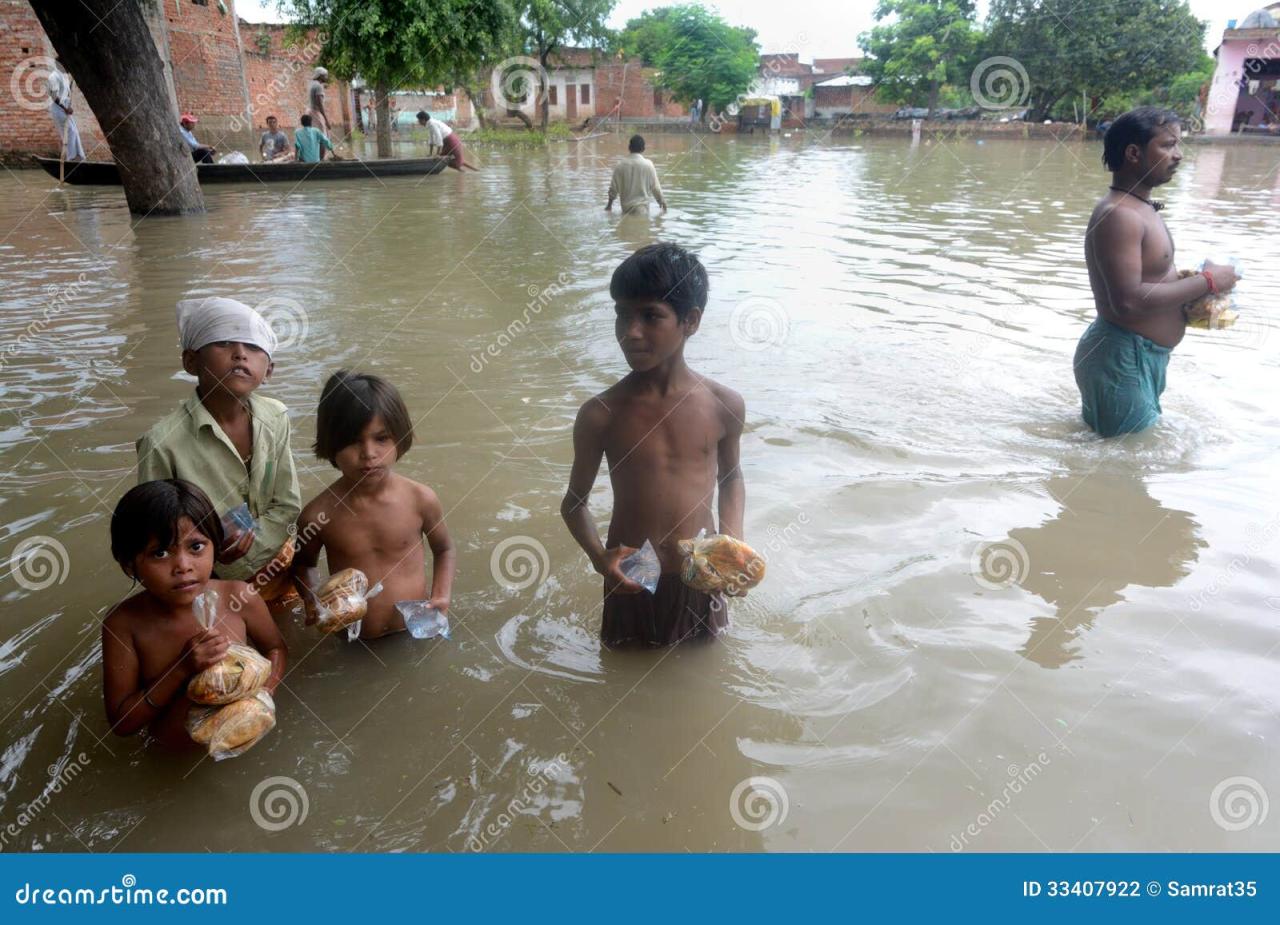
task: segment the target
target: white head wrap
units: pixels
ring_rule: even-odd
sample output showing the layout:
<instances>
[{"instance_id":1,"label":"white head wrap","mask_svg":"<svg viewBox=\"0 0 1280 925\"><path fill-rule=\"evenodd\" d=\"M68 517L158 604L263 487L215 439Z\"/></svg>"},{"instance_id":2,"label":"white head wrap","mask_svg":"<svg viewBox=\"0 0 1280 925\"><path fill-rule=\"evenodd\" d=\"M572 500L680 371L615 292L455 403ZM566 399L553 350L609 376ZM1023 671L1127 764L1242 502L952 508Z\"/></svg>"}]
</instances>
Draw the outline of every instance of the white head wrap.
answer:
<instances>
[{"instance_id":1,"label":"white head wrap","mask_svg":"<svg viewBox=\"0 0 1280 925\"><path fill-rule=\"evenodd\" d=\"M269 356L276 352L277 338L266 320L254 309L236 300L218 297L182 300L177 303L177 321L182 350L195 350L212 343L227 341L251 344L264 350Z\"/></svg>"},{"instance_id":2,"label":"white head wrap","mask_svg":"<svg viewBox=\"0 0 1280 925\"><path fill-rule=\"evenodd\" d=\"M321 77L327 77L328 73L327 69L323 67L315 67L313 74L313 79L318 79Z\"/></svg>"}]
</instances>

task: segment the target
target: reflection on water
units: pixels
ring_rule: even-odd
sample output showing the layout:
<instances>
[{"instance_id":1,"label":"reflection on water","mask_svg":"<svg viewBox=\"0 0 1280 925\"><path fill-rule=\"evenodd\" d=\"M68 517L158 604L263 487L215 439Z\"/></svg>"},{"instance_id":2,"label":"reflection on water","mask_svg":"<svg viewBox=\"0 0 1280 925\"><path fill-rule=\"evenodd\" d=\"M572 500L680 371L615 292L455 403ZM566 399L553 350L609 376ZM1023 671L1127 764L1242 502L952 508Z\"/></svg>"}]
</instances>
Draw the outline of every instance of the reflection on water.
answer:
<instances>
[{"instance_id":1,"label":"reflection on water","mask_svg":"<svg viewBox=\"0 0 1280 925\"><path fill-rule=\"evenodd\" d=\"M1056 608L1054 616L1033 618L1030 635L1019 653L1046 668L1056 668L1081 657L1077 640L1103 611L1124 599L1122 592L1132 584L1156 589L1170 587L1189 574L1203 542L1196 537L1196 523L1188 512L1161 507L1133 472L1078 471L1051 478L1046 484L1047 493L1062 507L1056 516L1036 527L1011 530L1010 536L1026 550L1029 570L1019 584Z\"/></svg>"},{"instance_id":2,"label":"reflection on water","mask_svg":"<svg viewBox=\"0 0 1280 925\"><path fill-rule=\"evenodd\" d=\"M1082 426L1069 358L1092 312L1080 234L1103 180L1093 145L789 138L649 138L672 211L643 218L603 212L609 172L626 139L610 136L540 152L479 151L483 173L280 187L209 188L207 216L133 222L117 190L62 189L34 171L0 176L0 466L0 716L0 826L6 850L950 850L1018 768L1052 759L1008 811L964 843L969 850L1277 849L1274 827L1227 832L1204 809L1216 783L1233 775L1267 780L1279 728L1275 579L1280 572L1276 307L1280 246L1274 233L1275 160L1269 147L1198 147L1165 198L1182 266L1215 252L1245 260L1237 328L1188 336L1170 364L1165 421L1142 438L1104 444ZM310 496L334 476L310 451L319 385L338 366L374 370L397 383L417 421L417 439L399 468L439 492L460 553L451 642L398 639L346 646L287 621L291 668L277 698L280 726L251 753L219 765L110 736L101 712L100 615L131 588L107 555L107 516L133 477L135 437L183 398L173 313L178 298L213 293L274 305L290 336L265 392L290 407L303 494ZM559 519L575 409L625 370L614 341L608 278L628 252L661 236L697 249L711 271L711 304L688 352L693 367L745 394L746 534L769 558L769 579L735 606L732 632L715 645L624 656L599 649L600 585ZM974 544L994 538L1022 543L1029 565L1020 583L982 584L971 567ZM308 812L262 826L262 783L275 777L294 781ZM499 576L494 552L511 539L536 552L528 575ZM603 528L611 497L603 477L591 501ZM39 575L16 550L52 552Z\"/></svg>"}]
</instances>

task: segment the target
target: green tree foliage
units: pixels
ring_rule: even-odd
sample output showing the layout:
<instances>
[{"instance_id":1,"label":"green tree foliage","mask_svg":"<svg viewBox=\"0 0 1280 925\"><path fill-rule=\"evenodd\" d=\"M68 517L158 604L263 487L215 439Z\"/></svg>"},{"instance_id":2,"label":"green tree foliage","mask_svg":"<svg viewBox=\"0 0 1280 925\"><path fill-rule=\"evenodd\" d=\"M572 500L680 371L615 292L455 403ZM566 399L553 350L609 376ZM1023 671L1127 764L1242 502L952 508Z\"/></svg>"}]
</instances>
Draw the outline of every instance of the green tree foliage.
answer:
<instances>
[{"instance_id":1,"label":"green tree foliage","mask_svg":"<svg viewBox=\"0 0 1280 925\"><path fill-rule=\"evenodd\" d=\"M759 71L759 50L754 29L729 25L718 15L697 4L687 4L648 11L628 22L619 38L619 46L625 53L638 55L644 64L660 69L654 80L654 85L670 91L674 99L686 103L702 98L708 111L723 111L749 88Z\"/></svg>"},{"instance_id":2,"label":"green tree foliage","mask_svg":"<svg viewBox=\"0 0 1280 925\"><path fill-rule=\"evenodd\" d=\"M859 38L859 45L871 56L865 63L865 72L875 79L881 99L936 109L943 86L967 83L972 55L982 37L975 24L975 5L973 0L880 0L874 12L878 25Z\"/></svg>"},{"instance_id":3,"label":"green tree foliage","mask_svg":"<svg viewBox=\"0 0 1280 925\"><path fill-rule=\"evenodd\" d=\"M1060 101L1088 96L1094 109L1103 98L1136 97L1155 88L1178 86L1178 94L1185 97L1192 82L1198 94L1200 82L1193 75L1179 82L1181 75L1202 73L1205 24L1195 18L1185 0L1113 0L1081 3L1077 0L991 0L983 51L986 56L1009 56L1020 62L1030 79L1030 118L1040 120L1052 114Z\"/></svg>"},{"instance_id":4,"label":"green tree foliage","mask_svg":"<svg viewBox=\"0 0 1280 925\"><path fill-rule=\"evenodd\" d=\"M299 28L317 28L325 37L319 59L337 78L348 79L358 75L377 90L379 117L377 148L379 158L391 156L387 94L400 86L450 84L453 74L474 69L510 36L515 14L506 0L281 0L281 7L291 12Z\"/></svg>"},{"instance_id":5,"label":"green tree foliage","mask_svg":"<svg viewBox=\"0 0 1280 925\"><path fill-rule=\"evenodd\" d=\"M517 0L518 19L523 33L525 48L529 54L537 59L544 71L550 68L552 54L567 46L606 47L612 35L605 24L617 0ZM541 128L545 133L549 119L549 102L546 92L540 94Z\"/></svg>"}]
</instances>

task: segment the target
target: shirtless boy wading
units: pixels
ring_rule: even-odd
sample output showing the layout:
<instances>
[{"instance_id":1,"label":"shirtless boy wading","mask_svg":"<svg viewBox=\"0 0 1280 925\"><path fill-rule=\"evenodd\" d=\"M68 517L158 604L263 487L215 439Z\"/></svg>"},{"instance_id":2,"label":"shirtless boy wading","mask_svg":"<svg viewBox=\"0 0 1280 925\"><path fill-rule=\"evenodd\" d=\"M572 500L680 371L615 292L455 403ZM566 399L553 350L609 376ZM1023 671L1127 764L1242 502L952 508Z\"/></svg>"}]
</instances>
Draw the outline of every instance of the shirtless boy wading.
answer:
<instances>
[{"instance_id":1,"label":"shirtless boy wading","mask_svg":"<svg viewBox=\"0 0 1280 925\"><path fill-rule=\"evenodd\" d=\"M1163 205L1150 199L1153 188L1171 181L1182 159L1180 126L1176 113L1144 106L1118 117L1105 135L1103 160L1113 175L1112 186L1093 211L1085 237L1086 260L1098 316L1079 341L1074 362L1076 380L1082 396L1082 413L1086 424L1105 437L1144 430L1158 421L1169 355L1186 334L1186 306L1211 292L1228 292L1237 282L1231 266L1208 264L1199 275L1178 279L1172 239L1158 211Z\"/></svg>"}]
</instances>

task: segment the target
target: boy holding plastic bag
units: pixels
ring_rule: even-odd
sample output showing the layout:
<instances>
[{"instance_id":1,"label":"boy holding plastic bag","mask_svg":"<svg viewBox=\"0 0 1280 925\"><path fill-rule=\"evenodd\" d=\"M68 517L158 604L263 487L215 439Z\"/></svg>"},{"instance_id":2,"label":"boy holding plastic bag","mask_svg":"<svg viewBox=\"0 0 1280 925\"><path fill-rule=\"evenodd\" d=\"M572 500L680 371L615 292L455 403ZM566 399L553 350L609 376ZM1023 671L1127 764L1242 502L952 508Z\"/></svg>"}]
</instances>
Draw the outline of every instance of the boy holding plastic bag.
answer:
<instances>
[{"instance_id":1,"label":"boy holding plastic bag","mask_svg":"<svg viewBox=\"0 0 1280 925\"><path fill-rule=\"evenodd\" d=\"M431 626L433 635L447 635L447 616L456 561L455 548L447 530L440 501L432 490L393 471L393 467L413 443L412 420L395 386L378 376L339 371L324 384L317 412L315 453L340 470L342 476L304 507L298 525L303 542L293 564L308 620L326 634L346 630L367 640L407 629L420 638L419 626ZM321 584L317 565L321 550L325 551L331 578ZM430 591L427 586L424 538L433 558Z\"/></svg>"},{"instance_id":2,"label":"boy holding plastic bag","mask_svg":"<svg viewBox=\"0 0 1280 925\"><path fill-rule=\"evenodd\" d=\"M690 370L683 357L686 340L697 332L710 288L706 271L696 256L675 244L656 244L639 249L615 270L610 287L616 310L615 335L632 372L581 407L573 430L574 461L561 512L569 530L605 581L601 640L609 647L656 646L718 635L729 623L718 588L682 580L682 572L693 549L680 544L717 528L730 539L742 537L746 490L739 464L739 447L746 409L741 395ZM586 503L603 459L607 458L615 505L604 544Z\"/></svg>"},{"instance_id":3,"label":"boy holding plastic bag","mask_svg":"<svg viewBox=\"0 0 1280 925\"><path fill-rule=\"evenodd\" d=\"M115 607L104 620L102 636L105 710L114 733L127 737L145 728L168 746L191 745L186 723L196 696L207 703L224 703L229 696L244 698L274 691L283 674L287 655L286 644L262 601L240 582L213 580L214 551L223 541L221 522L208 498L198 487L180 480L158 480L133 487L118 503L111 520L111 553L126 575L142 585L142 590ZM227 605L234 595L244 602L238 610Z\"/></svg>"}]
</instances>

